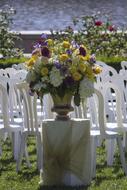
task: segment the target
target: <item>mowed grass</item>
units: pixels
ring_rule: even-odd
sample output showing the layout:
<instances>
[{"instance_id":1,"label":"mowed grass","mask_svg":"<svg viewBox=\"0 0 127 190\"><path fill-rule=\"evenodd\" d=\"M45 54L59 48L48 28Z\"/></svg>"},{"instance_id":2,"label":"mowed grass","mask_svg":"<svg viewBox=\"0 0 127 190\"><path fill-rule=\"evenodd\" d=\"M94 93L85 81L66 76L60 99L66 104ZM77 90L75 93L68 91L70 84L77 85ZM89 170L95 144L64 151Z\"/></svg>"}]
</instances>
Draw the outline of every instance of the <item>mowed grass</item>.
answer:
<instances>
[{"instance_id":1,"label":"mowed grass","mask_svg":"<svg viewBox=\"0 0 127 190\"><path fill-rule=\"evenodd\" d=\"M104 144L99 148L97 150L97 165L96 178L91 182L90 186L86 187L83 186L79 187L48 187L44 186L40 187L39 184L40 176L39 172L36 168L36 158L35 139L31 136L28 141L28 148L31 165L30 169L26 167L26 164L24 159L21 168L21 170L17 175L16 170L16 164L13 158L10 140L9 139L4 142L2 146L3 148L3 153L1 158L0 159L0 190L53 190L104 190L127 190L127 178L124 174L121 168L118 151L116 151L114 164L113 167L107 167L106 163L105 158L106 157Z\"/></svg>"}]
</instances>

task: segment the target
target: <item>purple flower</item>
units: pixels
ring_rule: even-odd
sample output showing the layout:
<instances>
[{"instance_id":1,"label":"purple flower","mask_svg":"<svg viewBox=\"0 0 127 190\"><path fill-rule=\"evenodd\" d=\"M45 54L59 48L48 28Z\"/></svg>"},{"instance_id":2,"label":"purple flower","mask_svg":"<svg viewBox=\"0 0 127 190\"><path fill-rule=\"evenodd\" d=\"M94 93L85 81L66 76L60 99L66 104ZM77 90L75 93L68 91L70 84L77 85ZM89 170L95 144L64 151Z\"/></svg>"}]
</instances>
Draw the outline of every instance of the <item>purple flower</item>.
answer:
<instances>
[{"instance_id":1,"label":"purple flower","mask_svg":"<svg viewBox=\"0 0 127 190\"><path fill-rule=\"evenodd\" d=\"M72 60L70 59L67 60L68 63L72 63Z\"/></svg>"},{"instance_id":2,"label":"purple flower","mask_svg":"<svg viewBox=\"0 0 127 190\"><path fill-rule=\"evenodd\" d=\"M42 56L50 58L50 52L48 48L47 47L43 47L42 46L41 51Z\"/></svg>"},{"instance_id":3,"label":"purple flower","mask_svg":"<svg viewBox=\"0 0 127 190\"><path fill-rule=\"evenodd\" d=\"M66 75L68 74L68 68L66 66L62 66L60 70L61 71L61 75L65 76Z\"/></svg>"},{"instance_id":4,"label":"purple flower","mask_svg":"<svg viewBox=\"0 0 127 190\"><path fill-rule=\"evenodd\" d=\"M42 46L38 43L32 46L35 48L36 50L36 48L40 48Z\"/></svg>"},{"instance_id":5,"label":"purple flower","mask_svg":"<svg viewBox=\"0 0 127 190\"><path fill-rule=\"evenodd\" d=\"M70 76L69 76L65 78L64 83L66 86L72 86L74 83L74 81L72 77Z\"/></svg>"},{"instance_id":6,"label":"purple flower","mask_svg":"<svg viewBox=\"0 0 127 190\"><path fill-rule=\"evenodd\" d=\"M73 54L72 53L72 51L68 49L67 51L66 49L66 53L69 55Z\"/></svg>"},{"instance_id":7,"label":"purple flower","mask_svg":"<svg viewBox=\"0 0 127 190\"><path fill-rule=\"evenodd\" d=\"M39 40L38 43L39 44L42 46L47 46L49 44L47 42L43 40Z\"/></svg>"},{"instance_id":8,"label":"purple flower","mask_svg":"<svg viewBox=\"0 0 127 190\"><path fill-rule=\"evenodd\" d=\"M57 69L60 69L61 67L61 63L60 65L59 61L55 61L55 63L54 64Z\"/></svg>"},{"instance_id":9,"label":"purple flower","mask_svg":"<svg viewBox=\"0 0 127 190\"><path fill-rule=\"evenodd\" d=\"M47 39L47 34L43 33L41 35L42 40L43 39Z\"/></svg>"},{"instance_id":10,"label":"purple flower","mask_svg":"<svg viewBox=\"0 0 127 190\"><path fill-rule=\"evenodd\" d=\"M84 47L80 47L79 50L79 55L86 56L86 51Z\"/></svg>"},{"instance_id":11,"label":"purple flower","mask_svg":"<svg viewBox=\"0 0 127 190\"><path fill-rule=\"evenodd\" d=\"M74 41L71 42L71 43L74 48L79 48L80 46Z\"/></svg>"},{"instance_id":12,"label":"purple flower","mask_svg":"<svg viewBox=\"0 0 127 190\"><path fill-rule=\"evenodd\" d=\"M32 55L40 55L40 48L37 48L32 51Z\"/></svg>"},{"instance_id":13,"label":"purple flower","mask_svg":"<svg viewBox=\"0 0 127 190\"><path fill-rule=\"evenodd\" d=\"M95 63L96 62L96 58L94 54L92 54L90 58L90 63Z\"/></svg>"},{"instance_id":14,"label":"purple flower","mask_svg":"<svg viewBox=\"0 0 127 190\"><path fill-rule=\"evenodd\" d=\"M33 47L35 48L39 48L43 46L47 46L48 43L45 41L40 39Z\"/></svg>"}]
</instances>

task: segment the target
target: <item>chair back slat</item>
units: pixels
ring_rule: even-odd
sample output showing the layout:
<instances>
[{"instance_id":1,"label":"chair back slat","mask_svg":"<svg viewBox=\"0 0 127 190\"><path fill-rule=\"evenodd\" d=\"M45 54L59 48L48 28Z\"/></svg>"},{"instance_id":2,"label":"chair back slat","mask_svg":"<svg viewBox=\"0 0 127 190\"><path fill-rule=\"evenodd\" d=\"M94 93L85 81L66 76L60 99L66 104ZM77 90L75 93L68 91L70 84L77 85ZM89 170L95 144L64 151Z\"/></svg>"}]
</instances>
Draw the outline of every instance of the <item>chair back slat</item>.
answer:
<instances>
[{"instance_id":1,"label":"chair back slat","mask_svg":"<svg viewBox=\"0 0 127 190\"><path fill-rule=\"evenodd\" d=\"M6 89L1 83L0 86L0 103L1 113L1 117L3 120L4 127L8 128L9 124L9 119L8 104L8 97Z\"/></svg>"},{"instance_id":2,"label":"chair back slat","mask_svg":"<svg viewBox=\"0 0 127 190\"><path fill-rule=\"evenodd\" d=\"M29 92L29 87L27 83L25 82L21 83L20 83L16 85L17 91L18 89L20 93L19 94L22 98L23 105L24 115L24 127L28 129L28 131L32 132L37 131L38 131L38 126L39 126L38 122L37 111L37 100L38 98L36 94L35 93L32 97Z\"/></svg>"}]
</instances>

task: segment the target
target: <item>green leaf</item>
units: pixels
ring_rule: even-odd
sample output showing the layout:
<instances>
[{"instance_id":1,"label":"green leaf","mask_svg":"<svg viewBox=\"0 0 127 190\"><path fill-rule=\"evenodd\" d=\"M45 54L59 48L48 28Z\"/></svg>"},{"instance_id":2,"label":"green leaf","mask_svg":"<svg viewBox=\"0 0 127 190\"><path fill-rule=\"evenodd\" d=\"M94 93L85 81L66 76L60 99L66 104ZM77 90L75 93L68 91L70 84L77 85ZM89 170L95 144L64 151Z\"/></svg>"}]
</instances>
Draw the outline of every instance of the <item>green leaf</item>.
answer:
<instances>
[{"instance_id":1,"label":"green leaf","mask_svg":"<svg viewBox=\"0 0 127 190\"><path fill-rule=\"evenodd\" d=\"M74 102L76 106L79 106L80 104L80 99L81 101L80 96L77 92L74 96Z\"/></svg>"}]
</instances>

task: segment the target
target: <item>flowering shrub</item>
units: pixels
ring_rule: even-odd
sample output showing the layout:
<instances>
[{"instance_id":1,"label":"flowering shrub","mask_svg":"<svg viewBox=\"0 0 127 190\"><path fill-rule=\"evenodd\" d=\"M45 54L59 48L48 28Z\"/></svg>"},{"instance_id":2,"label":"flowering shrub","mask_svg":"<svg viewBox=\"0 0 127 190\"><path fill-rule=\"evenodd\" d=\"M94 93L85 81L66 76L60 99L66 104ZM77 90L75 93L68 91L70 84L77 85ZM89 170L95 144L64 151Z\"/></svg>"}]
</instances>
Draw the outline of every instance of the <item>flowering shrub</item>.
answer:
<instances>
[{"instance_id":1,"label":"flowering shrub","mask_svg":"<svg viewBox=\"0 0 127 190\"><path fill-rule=\"evenodd\" d=\"M18 34L14 32L10 32L9 29L10 24L12 24L12 17L15 13L15 11L12 7L6 6L4 7L6 8L0 9L0 53L2 56L2 58L15 57L20 57L22 55L22 51L17 48L15 48L15 40L19 40L20 38L16 35Z\"/></svg>"},{"instance_id":2,"label":"flowering shrub","mask_svg":"<svg viewBox=\"0 0 127 190\"><path fill-rule=\"evenodd\" d=\"M76 105L80 105L80 100L86 97L91 95L93 92L93 84L96 79L96 75L100 73L101 68L95 64L95 56L90 54L90 53L84 45L78 44L74 41L65 40L63 41L48 39L44 33L41 39L38 44L35 45L35 49L32 53L32 56L28 62L26 63L28 68L28 73L26 79L30 86L31 92L36 92L39 96L43 97L43 95L47 93L56 94L62 98L67 93L74 95L74 100Z\"/></svg>"},{"instance_id":3,"label":"flowering shrub","mask_svg":"<svg viewBox=\"0 0 127 190\"><path fill-rule=\"evenodd\" d=\"M110 17L104 14L98 13L93 15L88 16L84 16L78 19L74 19L74 25L78 28L80 28L78 32L76 37L78 41L81 41L89 46L91 51L97 54L95 55L97 56L104 56L109 57L120 56L127 57L127 35L126 28L123 28L121 29L114 25L111 21Z\"/></svg>"}]
</instances>

